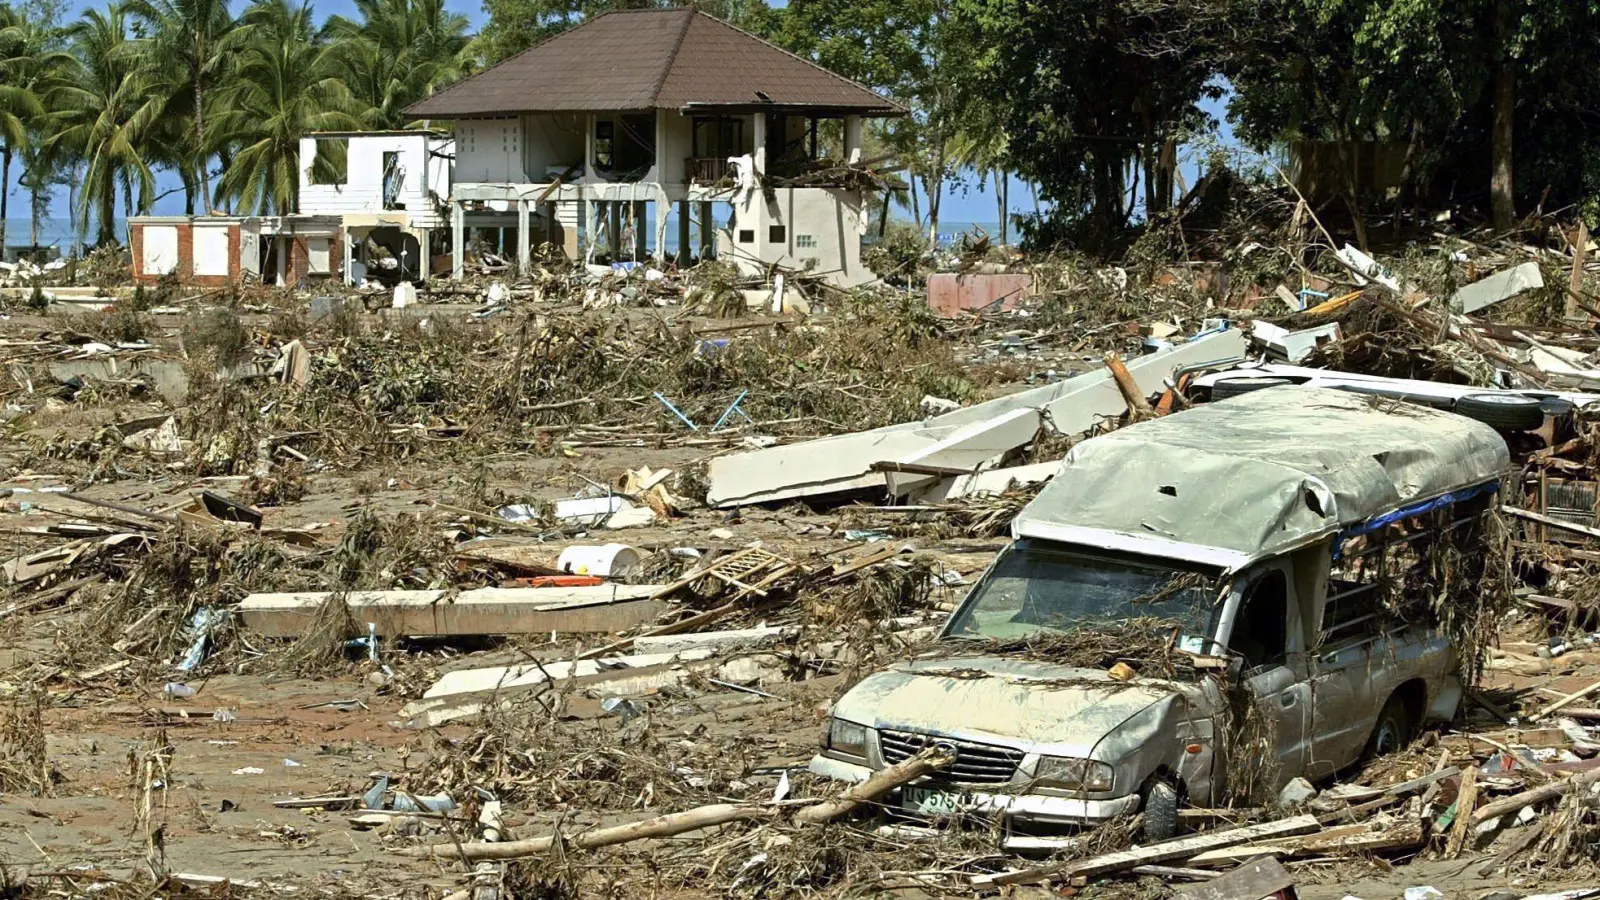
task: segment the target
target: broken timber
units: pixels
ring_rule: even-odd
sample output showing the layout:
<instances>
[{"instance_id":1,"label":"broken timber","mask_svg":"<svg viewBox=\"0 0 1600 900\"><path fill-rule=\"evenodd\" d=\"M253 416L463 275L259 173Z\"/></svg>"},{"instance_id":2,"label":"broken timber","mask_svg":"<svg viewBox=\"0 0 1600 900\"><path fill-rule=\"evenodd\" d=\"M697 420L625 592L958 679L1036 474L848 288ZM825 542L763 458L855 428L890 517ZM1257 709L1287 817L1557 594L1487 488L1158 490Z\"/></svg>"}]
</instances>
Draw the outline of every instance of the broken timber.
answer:
<instances>
[{"instance_id":1,"label":"broken timber","mask_svg":"<svg viewBox=\"0 0 1600 900\"><path fill-rule=\"evenodd\" d=\"M607 633L623 631L653 620L667 610L667 603L652 597L662 588L658 585L605 585L569 588L481 588L450 597L443 590L353 591L343 596L353 618L360 623L373 623L382 636L447 636L552 633ZM245 628L266 636L282 638L299 636L315 620L322 605L336 594L314 592L251 594L238 607Z\"/></svg>"},{"instance_id":2,"label":"broken timber","mask_svg":"<svg viewBox=\"0 0 1600 900\"><path fill-rule=\"evenodd\" d=\"M1192 857L1205 851L1227 848L1260 840L1316 832L1320 826L1315 816L1303 815L1287 819L1223 831L1212 832L1056 865L973 877L970 883L975 887L1038 883L1082 876L1091 876L1128 869L1136 866Z\"/></svg>"}]
</instances>

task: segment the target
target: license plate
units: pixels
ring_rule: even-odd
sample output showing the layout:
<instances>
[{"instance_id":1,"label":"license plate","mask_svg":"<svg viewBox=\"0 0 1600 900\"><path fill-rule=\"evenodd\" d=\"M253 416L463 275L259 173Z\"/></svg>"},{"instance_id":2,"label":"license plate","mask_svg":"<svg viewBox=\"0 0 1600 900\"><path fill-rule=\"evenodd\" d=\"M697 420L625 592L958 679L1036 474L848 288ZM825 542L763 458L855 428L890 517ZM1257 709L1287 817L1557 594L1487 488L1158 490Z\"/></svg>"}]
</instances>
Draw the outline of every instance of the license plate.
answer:
<instances>
[{"instance_id":1,"label":"license plate","mask_svg":"<svg viewBox=\"0 0 1600 900\"><path fill-rule=\"evenodd\" d=\"M974 807L974 798L969 794L908 786L903 789L903 804L906 809L925 816L938 817L956 816Z\"/></svg>"}]
</instances>

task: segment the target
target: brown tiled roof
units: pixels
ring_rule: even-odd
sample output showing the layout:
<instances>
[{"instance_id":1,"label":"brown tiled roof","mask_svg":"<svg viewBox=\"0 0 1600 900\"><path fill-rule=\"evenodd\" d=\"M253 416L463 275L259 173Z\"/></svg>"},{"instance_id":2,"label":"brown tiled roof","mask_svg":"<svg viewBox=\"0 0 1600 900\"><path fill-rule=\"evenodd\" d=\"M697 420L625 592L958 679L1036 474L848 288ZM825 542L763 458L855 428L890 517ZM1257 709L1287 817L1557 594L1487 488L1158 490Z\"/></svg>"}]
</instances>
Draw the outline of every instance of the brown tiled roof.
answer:
<instances>
[{"instance_id":1,"label":"brown tiled roof","mask_svg":"<svg viewBox=\"0 0 1600 900\"><path fill-rule=\"evenodd\" d=\"M690 8L612 12L596 17L412 105L406 112L419 119L442 119L539 112L589 112L683 108L696 106L753 107L765 105L818 108L886 115L902 115L905 107L744 31Z\"/></svg>"}]
</instances>

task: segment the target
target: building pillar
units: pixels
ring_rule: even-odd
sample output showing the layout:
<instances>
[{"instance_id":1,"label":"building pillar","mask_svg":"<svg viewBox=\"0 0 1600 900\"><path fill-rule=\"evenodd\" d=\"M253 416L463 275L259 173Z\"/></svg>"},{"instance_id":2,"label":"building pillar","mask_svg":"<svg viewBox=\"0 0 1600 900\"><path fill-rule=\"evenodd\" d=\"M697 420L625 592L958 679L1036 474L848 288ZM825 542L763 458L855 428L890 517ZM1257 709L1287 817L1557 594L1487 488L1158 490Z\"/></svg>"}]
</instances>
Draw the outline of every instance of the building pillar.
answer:
<instances>
[{"instance_id":1,"label":"building pillar","mask_svg":"<svg viewBox=\"0 0 1600 900\"><path fill-rule=\"evenodd\" d=\"M347 285L354 285L353 271L353 263L355 259L354 247L351 234L347 231L342 235L343 253L343 258L341 275L343 283Z\"/></svg>"},{"instance_id":2,"label":"building pillar","mask_svg":"<svg viewBox=\"0 0 1600 900\"><path fill-rule=\"evenodd\" d=\"M594 114L589 114L584 117L585 126L584 177L585 182L592 182L595 178L596 132L596 118Z\"/></svg>"},{"instance_id":3,"label":"building pillar","mask_svg":"<svg viewBox=\"0 0 1600 900\"><path fill-rule=\"evenodd\" d=\"M690 211L691 205L687 200L678 202L678 227L677 236L678 250L677 261L680 266L687 266L691 264L691 244L692 240Z\"/></svg>"},{"instance_id":4,"label":"building pillar","mask_svg":"<svg viewBox=\"0 0 1600 900\"><path fill-rule=\"evenodd\" d=\"M753 136L753 156L756 172L761 175L765 174L767 167L767 114L763 111L758 111L754 113Z\"/></svg>"},{"instance_id":5,"label":"building pillar","mask_svg":"<svg viewBox=\"0 0 1600 900\"><path fill-rule=\"evenodd\" d=\"M585 211L585 224L583 253L585 258L585 262L590 262L598 244L598 201L583 199L582 203Z\"/></svg>"},{"instance_id":6,"label":"building pillar","mask_svg":"<svg viewBox=\"0 0 1600 900\"><path fill-rule=\"evenodd\" d=\"M420 256L417 267L418 279L425 285L430 277L431 257L431 229L418 229L419 241L419 252Z\"/></svg>"},{"instance_id":7,"label":"building pillar","mask_svg":"<svg viewBox=\"0 0 1600 900\"><path fill-rule=\"evenodd\" d=\"M523 197L517 200L517 219L516 242L518 271L520 275L527 276L531 270L531 259L529 249L530 237L530 214L529 201Z\"/></svg>"},{"instance_id":8,"label":"building pillar","mask_svg":"<svg viewBox=\"0 0 1600 900\"><path fill-rule=\"evenodd\" d=\"M634 200L634 259L650 259L650 229L645 228L645 210L651 205L643 200ZM656 222L659 226L659 214L661 210L661 203L656 203L656 211L658 218ZM657 241L655 247L661 247L661 242Z\"/></svg>"},{"instance_id":9,"label":"building pillar","mask_svg":"<svg viewBox=\"0 0 1600 900\"><path fill-rule=\"evenodd\" d=\"M451 280L460 280L464 278L465 270L464 246L465 242L465 222L464 207L461 201L454 199L451 203L452 225L452 261Z\"/></svg>"},{"instance_id":10,"label":"building pillar","mask_svg":"<svg viewBox=\"0 0 1600 900\"><path fill-rule=\"evenodd\" d=\"M844 119L844 156L847 162L855 163L860 161L860 155L863 149L862 118L858 115L846 115Z\"/></svg>"},{"instance_id":11,"label":"building pillar","mask_svg":"<svg viewBox=\"0 0 1600 900\"><path fill-rule=\"evenodd\" d=\"M713 204L709 201L702 201L698 204L699 210L700 257L702 261L716 258L716 248L713 217Z\"/></svg>"},{"instance_id":12,"label":"building pillar","mask_svg":"<svg viewBox=\"0 0 1600 900\"><path fill-rule=\"evenodd\" d=\"M613 263L620 261L622 252L622 202L613 200L606 202L608 227L608 246Z\"/></svg>"}]
</instances>

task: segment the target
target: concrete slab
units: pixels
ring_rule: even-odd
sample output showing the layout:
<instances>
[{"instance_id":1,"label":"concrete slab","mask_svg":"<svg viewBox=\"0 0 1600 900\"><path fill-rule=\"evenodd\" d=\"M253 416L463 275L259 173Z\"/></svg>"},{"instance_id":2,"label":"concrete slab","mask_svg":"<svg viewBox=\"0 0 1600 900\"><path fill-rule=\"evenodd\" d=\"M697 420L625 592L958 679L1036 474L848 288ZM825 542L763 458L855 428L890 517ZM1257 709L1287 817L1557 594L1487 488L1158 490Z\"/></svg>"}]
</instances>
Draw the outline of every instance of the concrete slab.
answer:
<instances>
[{"instance_id":1,"label":"concrete slab","mask_svg":"<svg viewBox=\"0 0 1600 900\"><path fill-rule=\"evenodd\" d=\"M998 463L999 458L1011 450L1030 443L1040 431L1041 420L1038 410L1023 407L991 419L965 426L925 449L893 461L897 465L967 470L986 468ZM886 486L890 495L898 497L938 480L939 476L906 472L890 471L886 473Z\"/></svg>"},{"instance_id":2,"label":"concrete slab","mask_svg":"<svg viewBox=\"0 0 1600 900\"><path fill-rule=\"evenodd\" d=\"M352 615L360 623L374 623L380 636L458 636L565 632L569 633L618 632L653 620L668 609L667 602L647 599L661 587L657 585L605 585L575 588L479 589L447 599L443 591L357 591L345 596ZM252 594L237 609L245 627L267 637L296 637L311 625L330 593L326 592Z\"/></svg>"},{"instance_id":3,"label":"concrete slab","mask_svg":"<svg viewBox=\"0 0 1600 900\"><path fill-rule=\"evenodd\" d=\"M1088 431L1103 418L1120 414L1126 407L1109 373L1102 369L919 422L905 423L868 431L715 458L710 462L708 503L721 508L887 486L885 475L872 469L874 463L915 457L967 425L989 421L1023 409L1044 410L1055 433L1073 435ZM1202 336L1173 349L1128 361L1127 368L1142 392L1155 393L1176 368L1244 356L1247 342L1242 332L1232 329Z\"/></svg>"},{"instance_id":4,"label":"concrete slab","mask_svg":"<svg viewBox=\"0 0 1600 900\"><path fill-rule=\"evenodd\" d=\"M1479 280L1458 290L1450 301L1452 310L1459 313L1470 314L1526 292L1544 287L1544 281L1538 263L1527 262Z\"/></svg>"}]
</instances>

